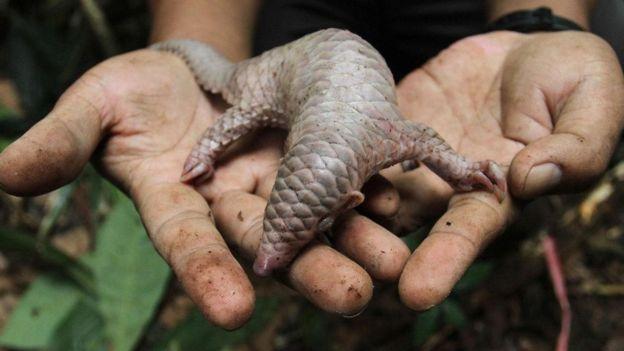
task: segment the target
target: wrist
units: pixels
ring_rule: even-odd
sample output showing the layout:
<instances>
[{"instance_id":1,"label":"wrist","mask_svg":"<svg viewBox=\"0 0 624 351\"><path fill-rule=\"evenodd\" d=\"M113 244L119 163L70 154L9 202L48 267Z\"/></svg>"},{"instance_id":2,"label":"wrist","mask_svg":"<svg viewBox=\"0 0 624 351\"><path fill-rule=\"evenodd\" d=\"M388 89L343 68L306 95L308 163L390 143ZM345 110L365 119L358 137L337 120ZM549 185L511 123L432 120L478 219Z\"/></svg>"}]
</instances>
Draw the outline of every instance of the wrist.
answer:
<instances>
[{"instance_id":1,"label":"wrist","mask_svg":"<svg viewBox=\"0 0 624 351\"><path fill-rule=\"evenodd\" d=\"M498 31L502 30L519 32L523 33L565 31L571 30L578 31L584 31L584 28L571 20L555 15L549 7L541 7L536 9L524 10L517 11L503 16L495 21L489 23L486 27L486 31Z\"/></svg>"},{"instance_id":2,"label":"wrist","mask_svg":"<svg viewBox=\"0 0 624 351\"><path fill-rule=\"evenodd\" d=\"M570 1L548 0L524 0L520 1L504 0L488 0L488 22L492 22L512 12L533 9L540 7L549 7L555 15L572 21L579 25L586 30L589 28L589 16L596 0L578 0Z\"/></svg>"},{"instance_id":3,"label":"wrist","mask_svg":"<svg viewBox=\"0 0 624 351\"><path fill-rule=\"evenodd\" d=\"M211 45L230 60L239 61L249 57L251 53L252 33L258 6L258 0L239 0L235 1L225 0L187 0L183 1L173 0L150 0L150 8L153 22L150 37L150 43L172 39L191 39L201 41Z\"/></svg>"}]
</instances>

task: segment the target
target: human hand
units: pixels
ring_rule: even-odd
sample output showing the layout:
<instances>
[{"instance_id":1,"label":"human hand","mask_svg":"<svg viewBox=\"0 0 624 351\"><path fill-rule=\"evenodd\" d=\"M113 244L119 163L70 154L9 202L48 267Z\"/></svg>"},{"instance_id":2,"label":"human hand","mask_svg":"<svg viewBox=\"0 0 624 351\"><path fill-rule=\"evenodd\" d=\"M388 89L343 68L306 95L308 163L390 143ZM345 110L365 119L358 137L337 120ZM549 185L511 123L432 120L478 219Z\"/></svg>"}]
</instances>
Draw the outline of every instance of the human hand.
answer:
<instances>
[{"instance_id":1,"label":"human hand","mask_svg":"<svg viewBox=\"0 0 624 351\"><path fill-rule=\"evenodd\" d=\"M229 329L242 325L250 316L255 301L253 288L245 272L225 244L236 247L243 256L253 257L260 240L266 199L271 189L282 150L283 134L274 132L240 142L219 164L212 179L197 189L179 182L182 166L191 149L204 131L224 109L208 99L198 87L186 65L174 55L143 50L113 58L95 67L78 80L60 99L52 112L0 155L0 188L12 194L24 196L45 193L74 180L90 158L105 176L121 188L131 197L156 248L172 268L190 296L209 319L217 325ZM364 217L352 211L345 219L336 234L339 248L355 259L356 263L325 244L316 243L303 252L281 279L322 309L341 314L355 314L366 306L372 295L372 278L396 281L410 252L401 241ZM391 214L399 207L396 193L382 191L384 197L371 195L365 207L372 212ZM368 188L379 190L391 186L379 177Z\"/></svg>"},{"instance_id":2,"label":"human hand","mask_svg":"<svg viewBox=\"0 0 624 351\"><path fill-rule=\"evenodd\" d=\"M399 289L402 300L413 309L424 310L442 301L482 249L512 221L518 209L517 199L530 199L544 194L578 191L592 183L605 169L617 142L624 120L624 82L621 69L611 48L596 36L582 32L539 33L527 35L509 32L493 32L459 41L404 79L398 87L399 105L405 117L432 126L460 153L474 160L493 159L506 168L511 195L500 205L492 195L481 192L454 194L446 184L425 168L403 174L395 167L382 172L398 188L402 201L397 223L405 231L418 223L414 219L443 214L434 225L429 235L411 256L400 278Z\"/></svg>"}]
</instances>

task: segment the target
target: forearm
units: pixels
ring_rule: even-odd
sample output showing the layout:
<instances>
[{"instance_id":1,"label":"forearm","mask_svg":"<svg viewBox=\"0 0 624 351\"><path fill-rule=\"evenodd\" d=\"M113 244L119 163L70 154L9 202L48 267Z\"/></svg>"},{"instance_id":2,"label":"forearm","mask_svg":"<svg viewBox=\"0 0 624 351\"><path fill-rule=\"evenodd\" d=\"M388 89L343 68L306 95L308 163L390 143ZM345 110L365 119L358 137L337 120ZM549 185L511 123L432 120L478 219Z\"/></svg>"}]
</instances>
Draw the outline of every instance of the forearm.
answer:
<instances>
[{"instance_id":1,"label":"forearm","mask_svg":"<svg viewBox=\"0 0 624 351\"><path fill-rule=\"evenodd\" d=\"M584 28L589 28L589 17L596 0L568 0L564 1L558 0L488 0L488 19L492 21L511 12L536 8L542 6L550 7L556 15L572 20Z\"/></svg>"},{"instance_id":2,"label":"forearm","mask_svg":"<svg viewBox=\"0 0 624 351\"><path fill-rule=\"evenodd\" d=\"M151 0L150 4L153 21L150 43L169 39L180 38L193 39L209 43L229 59L236 61L244 59L250 56L251 52L253 29L260 0Z\"/></svg>"}]
</instances>

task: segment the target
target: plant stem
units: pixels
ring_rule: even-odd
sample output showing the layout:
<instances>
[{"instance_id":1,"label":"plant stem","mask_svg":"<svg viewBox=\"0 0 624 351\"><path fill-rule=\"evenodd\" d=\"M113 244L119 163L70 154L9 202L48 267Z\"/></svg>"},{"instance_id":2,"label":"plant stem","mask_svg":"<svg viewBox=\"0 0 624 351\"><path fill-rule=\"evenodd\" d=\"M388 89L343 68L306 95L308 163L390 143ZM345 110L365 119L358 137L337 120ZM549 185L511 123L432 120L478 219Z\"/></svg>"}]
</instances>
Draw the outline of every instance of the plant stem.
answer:
<instances>
[{"instance_id":1,"label":"plant stem","mask_svg":"<svg viewBox=\"0 0 624 351\"><path fill-rule=\"evenodd\" d=\"M549 234L548 234L543 237L542 243L551 281L553 285L557 299L561 309L561 327L559 336L557 342L556 351L567 351L568 348L571 324L571 310L566 287L564 275L561 265L556 243L555 238Z\"/></svg>"},{"instance_id":2,"label":"plant stem","mask_svg":"<svg viewBox=\"0 0 624 351\"><path fill-rule=\"evenodd\" d=\"M88 20L104 51L107 56L113 56L120 52L117 42L107 21L103 12L95 0L80 0L83 10Z\"/></svg>"}]
</instances>

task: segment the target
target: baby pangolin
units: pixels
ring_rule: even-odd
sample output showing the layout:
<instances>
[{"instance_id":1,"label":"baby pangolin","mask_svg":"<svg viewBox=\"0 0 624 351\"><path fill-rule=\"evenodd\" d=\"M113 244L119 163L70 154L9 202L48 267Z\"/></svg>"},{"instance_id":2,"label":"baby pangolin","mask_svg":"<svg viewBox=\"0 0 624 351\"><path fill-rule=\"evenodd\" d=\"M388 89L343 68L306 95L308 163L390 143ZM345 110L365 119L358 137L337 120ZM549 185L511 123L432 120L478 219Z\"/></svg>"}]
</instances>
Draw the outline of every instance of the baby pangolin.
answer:
<instances>
[{"instance_id":1,"label":"baby pangolin","mask_svg":"<svg viewBox=\"0 0 624 351\"><path fill-rule=\"evenodd\" d=\"M273 270L287 266L301 249L319 233L328 230L338 215L362 202L365 196L359 191L368 178L383 169L403 161L405 167L419 160L460 192L483 189L494 193L501 202L507 189L504 174L493 161L472 162L459 155L430 127L403 119L397 106L393 77L383 58L371 45L357 35L345 30L329 29L316 32L247 60L233 64L205 44L189 40L173 40L154 44L153 49L175 53L185 61L203 89L220 94L231 106L206 132L190 154L183 168L182 181L204 181L212 175L217 158L232 142L253 131L265 127L275 127L290 130L285 145L285 155L280 163L275 183L266 207L262 238L253 267L256 274L268 276Z\"/></svg>"}]
</instances>

